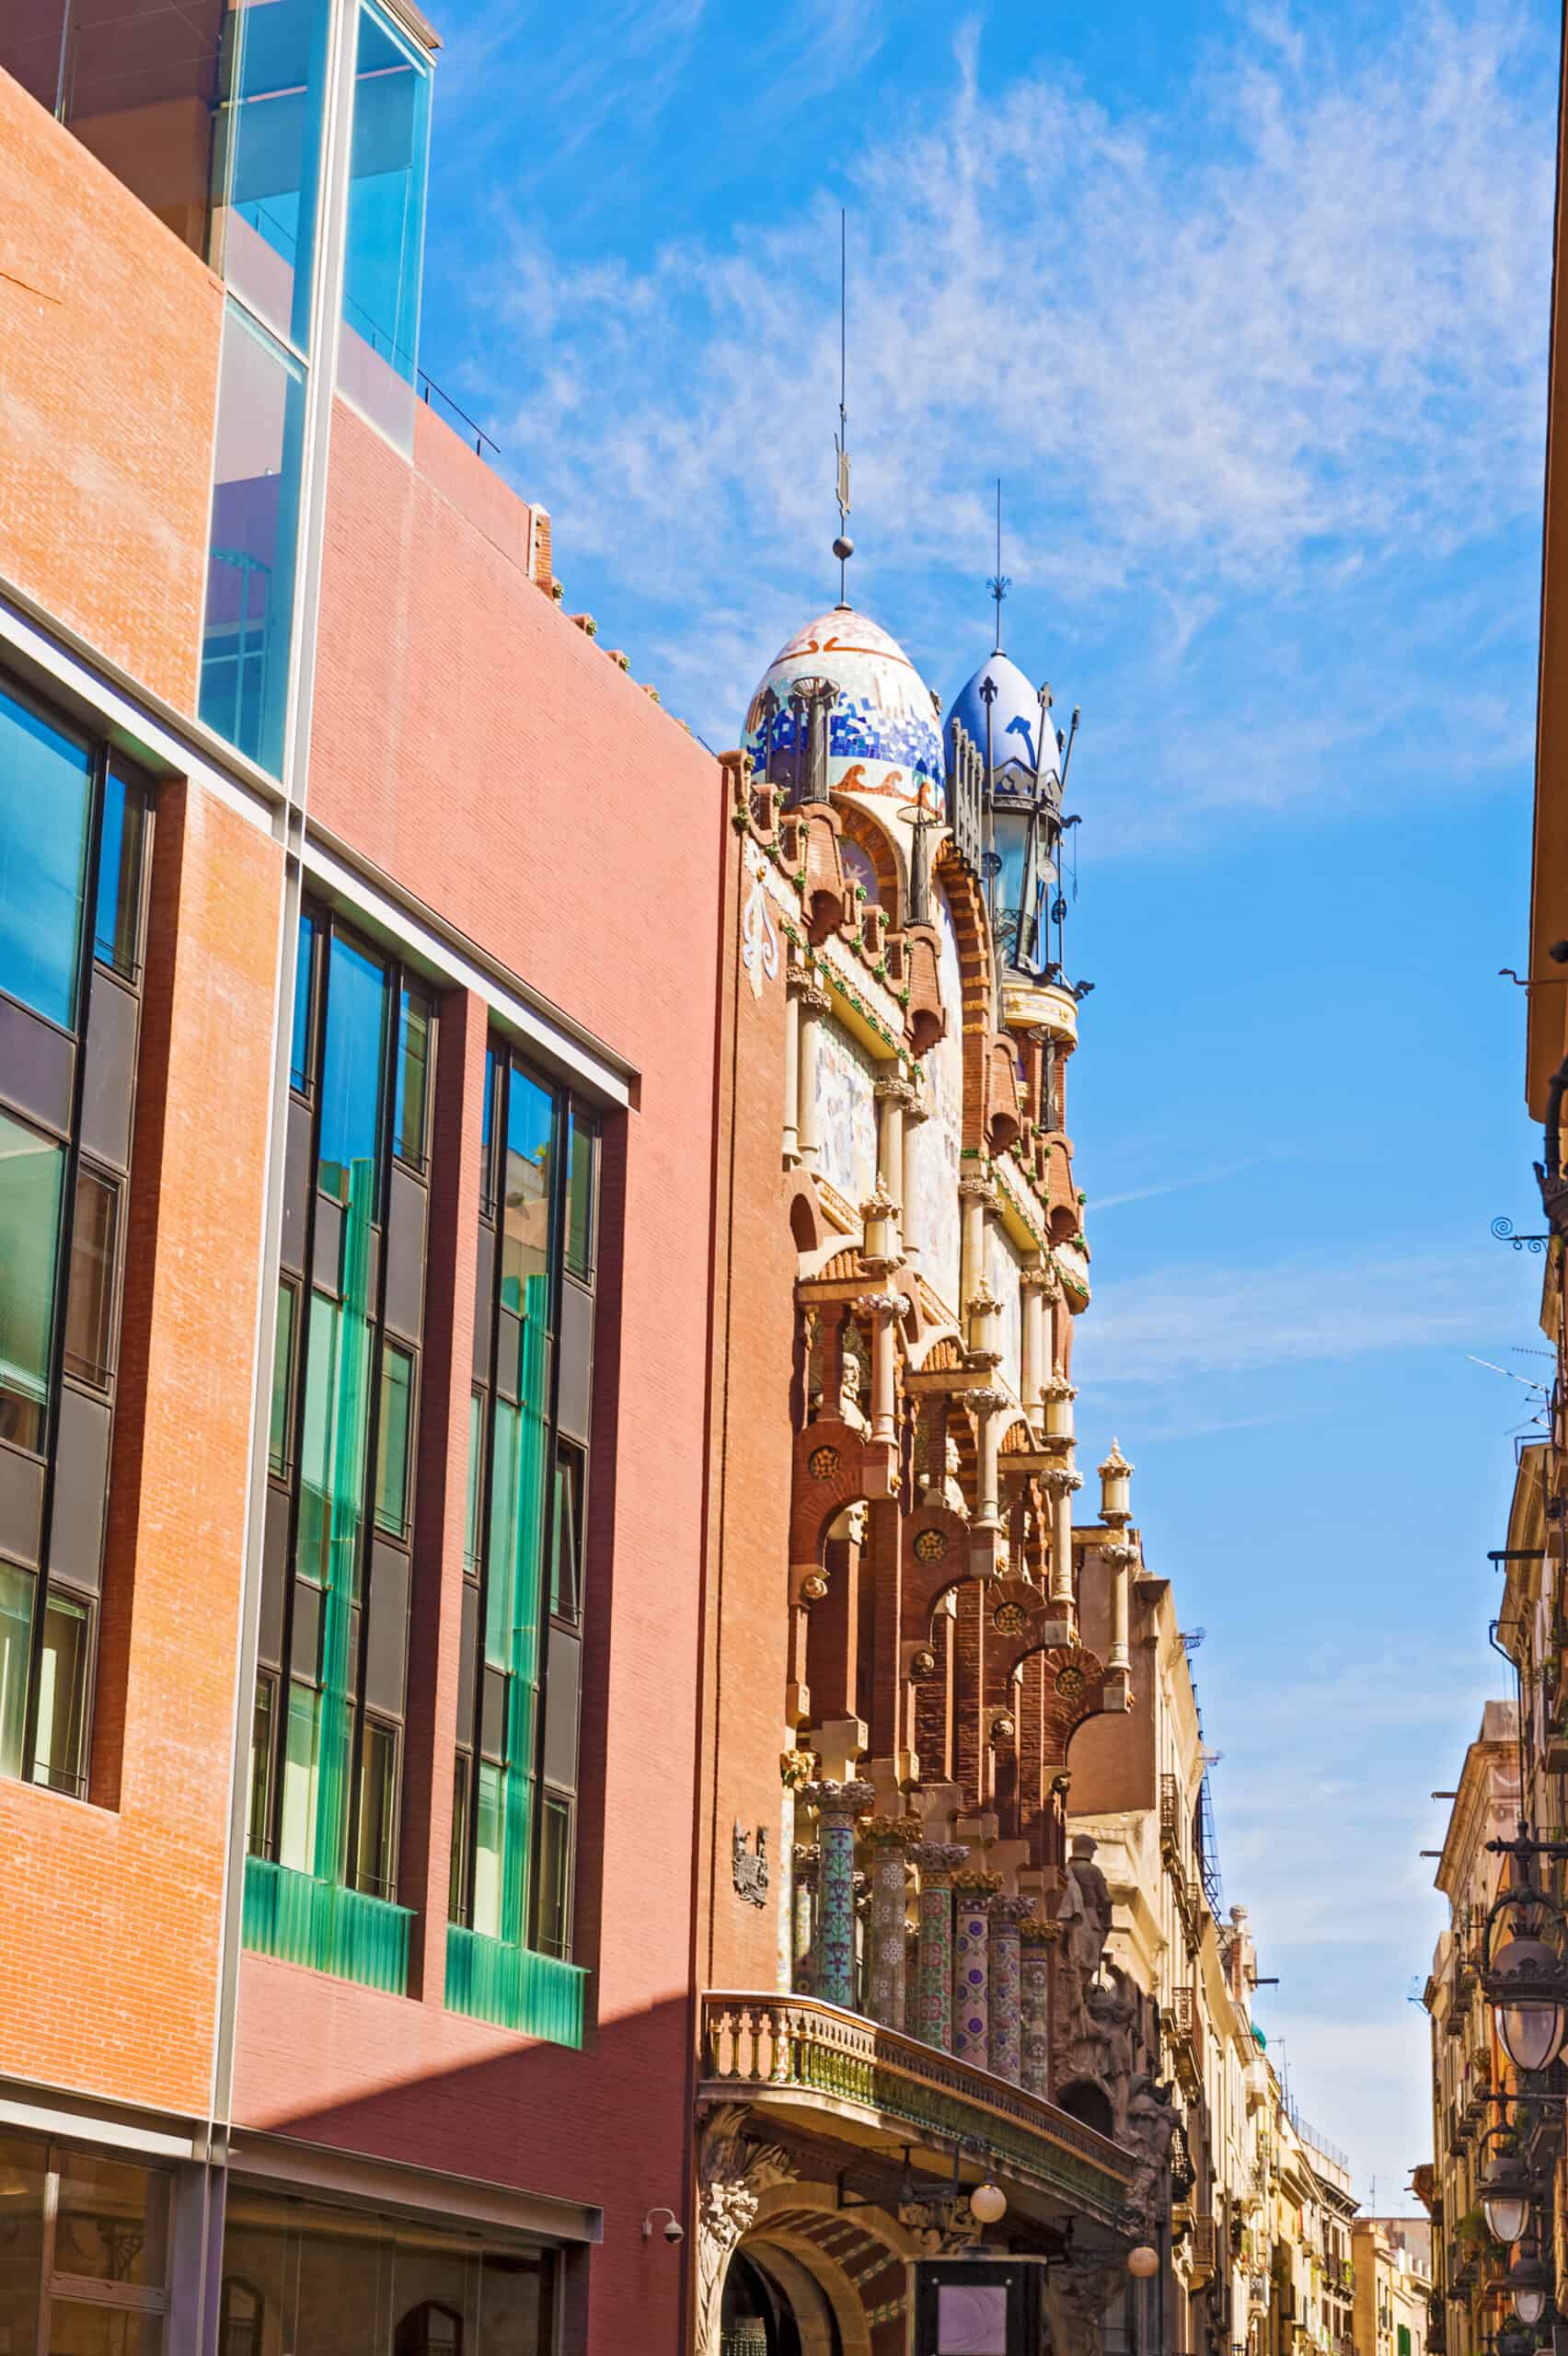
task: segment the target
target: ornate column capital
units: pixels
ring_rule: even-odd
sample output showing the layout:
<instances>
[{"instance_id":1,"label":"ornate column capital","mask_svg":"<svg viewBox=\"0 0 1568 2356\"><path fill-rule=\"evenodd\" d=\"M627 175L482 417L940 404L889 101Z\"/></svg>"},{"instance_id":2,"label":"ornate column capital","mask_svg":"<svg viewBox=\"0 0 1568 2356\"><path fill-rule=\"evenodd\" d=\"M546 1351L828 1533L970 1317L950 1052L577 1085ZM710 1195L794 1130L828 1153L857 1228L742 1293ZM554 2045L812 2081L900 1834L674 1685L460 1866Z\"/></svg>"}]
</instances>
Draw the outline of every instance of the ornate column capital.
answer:
<instances>
[{"instance_id":1,"label":"ornate column capital","mask_svg":"<svg viewBox=\"0 0 1568 2356\"><path fill-rule=\"evenodd\" d=\"M878 1814L873 1816L862 1833L865 1840L874 1847L899 1846L909 1849L919 1842L922 1830L920 1819L914 1816L892 1818Z\"/></svg>"},{"instance_id":2,"label":"ornate column capital","mask_svg":"<svg viewBox=\"0 0 1568 2356\"><path fill-rule=\"evenodd\" d=\"M1056 1922L1032 1912L1020 1923L1020 1938L1025 1946L1047 1949L1058 1943L1061 1936L1061 1925Z\"/></svg>"},{"instance_id":3,"label":"ornate column capital","mask_svg":"<svg viewBox=\"0 0 1568 2356\"><path fill-rule=\"evenodd\" d=\"M1119 1570L1130 1568L1139 1558L1139 1547L1124 1540L1119 1540L1114 1542L1101 1545L1100 1551L1103 1558L1112 1567Z\"/></svg>"},{"instance_id":4,"label":"ornate column capital","mask_svg":"<svg viewBox=\"0 0 1568 2356\"><path fill-rule=\"evenodd\" d=\"M1054 1466L1045 1469L1039 1475L1042 1484L1053 1497L1060 1498L1077 1492L1083 1487L1082 1476L1067 1466Z\"/></svg>"},{"instance_id":5,"label":"ornate column capital","mask_svg":"<svg viewBox=\"0 0 1568 2356\"><path fill-rule=\"evenodd\" d=\"M780 1753L780 1767L781 1780L786 1788L798 1794L815 1778L818 1764L814 1751L803 1749L790 1749Z\"/></svg>"},{"instance_id":6,"label":"ornate column capital","mask_svg":"<svg viewBox=\"0 0 1568 2356\"><path fill-rule=\"evenodd\" d=\"M963 1202L978 1202L985 1209L997 1207L997 1198L994 1183L988 1175L973 1173L959 1176L958 1193Z\"/></svg>"},{"instance_id":7,"label":"ornate column capital","mask_svg":"<svg viewBox=\"0 0 1568 2356\"><path fill-rule=\"evenodd\" d=\"M907 1107L914 1100L916 1092L913 1084L901 1073L892 1073L874 1080L873 1092L876 1098Z\"/></svg>"},{"instance_id":8,"label":"ornate column capital","mask_svg":"<svg viewBox=\"0 0 1568 2356\"><path fill-rule=\"evenodd\" d=\"M1012 1894L997 1897L990 1902L989 1912L994 1924L1017 1928L1020 1934L1024 1923L1032 1917L1034 1901L1031 1896Z\"/></svg>"},{"instance_id":9,"label":"ornate column capital","mask_svg":"<svg viewBox=\"0 0 1568 2356\"><path fill-rule=\"evenodd\" d=\"M988 1908L990 1900L1001 1893L1004 1878L998 1874L989 1873L978 1868L968 1868L953 1873L951 1886L963 1896L966 1903L983 1911Z\"/></svg>"},{"instance_id":10,"label":"ornate column capital","mask_svg":"<svg viewBox=\"0 0 1568 2356\"><path fill-rule=\"evenodd\" d=\"M983 1414L996 1411L1010 1404L1010 1393L999 1387L985 1387L966 1391L956 1394L962 1403Z\"/></svg>"},{"instance_id":11,"label":"ornate column capital","mask_svg":"<svg viewBox=\"0 0 1568 2356\"><path fill-rule=\"evenodd\" d=\"M1054 1269L1048 1265L1025 1266L1020 1272L1020 1281L1022 1290L1040 1292L1048 1301L1060 1296L1060 1281Z\"/></svg>"},{"instance_id":12,"label":"ornate column capital","mask_svg":"<svg viewBox=\"0 0 1568 2356\"><path fill-rule=\"evenodd\" d=\"M820 1014L827 1012L832 1005L831 993L802 968L792 968L788 976L787 986L789 992L797 998L803 1012Z\"/></svg>"},{"instance_id":13,"label":"ornate column capital","mask_svg":"<svg viewBox=\"0 0 1568 2356\"><path fill-rule=\"evenodd\" d=\"M822 1817L847 1821L869 1811L874 1804L875 1791L870 1782L853 1779L840 1782L819 1778L799 1787L799 1796Z\"/></svg>"},{"instance_id":14,"label":"ornate column capital","mask_svg":"<svg viewBox=\"0 0 1568 2356\"><path fill-rule=\"evenodd\" d=\"M815 1887L819 1865L819 1853L814 1846L797 1843L791 1847L791 1865L794 1881L797 1887Z\"/></svg>"},{"instance_id":15,"label":"ornate column capital","mask_svg":"<svg viewBox=\"0 0 1568 2356\"><path fill-rule=\"evenodd\" d=\"M951 1888L952 1877L964 1864L970 1854L966 1844L923 1841L912 1846L910 1853L911 1861L918 1867L925 1887Z\"/></svg>"},{"instance_id":16,"label":"ornate column capital","mask_svg":"<svg viewBox=\"0 0 1568 2356\"><path fill-rule=\"evenodd\" d=\"M902 1312L905 1305L902 1297L894 1293L880 1291L856 1297L851 1304L856 1315L881 1323L893 1322Z\"/></svg>"}]
</instances>

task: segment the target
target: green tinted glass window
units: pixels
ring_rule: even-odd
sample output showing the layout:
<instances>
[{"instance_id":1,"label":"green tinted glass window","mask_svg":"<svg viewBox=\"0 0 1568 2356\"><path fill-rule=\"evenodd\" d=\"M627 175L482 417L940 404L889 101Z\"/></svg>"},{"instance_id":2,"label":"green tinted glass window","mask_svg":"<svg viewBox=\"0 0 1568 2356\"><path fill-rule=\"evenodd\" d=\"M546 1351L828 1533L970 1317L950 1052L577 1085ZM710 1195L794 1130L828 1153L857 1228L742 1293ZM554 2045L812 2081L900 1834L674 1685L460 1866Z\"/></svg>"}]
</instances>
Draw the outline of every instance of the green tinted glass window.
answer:
<instances>
[{"instance_id":1,"label":"green tinted glass window","mask_svg":"<svg viewBox=\"0 0 1568 2356\"><path fill-rule=\"evenodd\" d=\"M278 1477L286 1477L292 1460L292 1414L297 1295L294 1287L282 1282L279 1285L271 1403L270 1469Z\"/></svg>"},{"instance_id":2,"label":"green tinted glass window","mask_svg":"<svg viewBox=\"0 0 1568 2356\"><path fill-rule=\"evenodd\" d=\"M386 1898L395 1896L398 1745L396 1729L387 1724L367 1719L363 1729L360 1797L355 1879L358 1888Z\"/></svg>"},{"instance_id":3,"label":"green tinted glass window","mask_svg":"<svg viewBox=\"0 0 1568 2356\"><path fill-rule=\"evenodd\" d=\"M86 1783L83 1738L91 1634L89 1606L57 1588L51 1588L45 1601L43 1641L40 1669L33 1777L57 1790L78 1792Z\"/></svg>"},{"instance_id":4,"label":"green tinted glass window","mask_svg":"<svg viewBox=\"0 0 1568 2356\"><path fill-rule=\"evenodd\" d=\"M582 1106L573 1104L571 1114L567 1181L566 1265L572 1274L587 1281L592 1276L594 1244L594 1204L598 1123Z\"/></svg>"},{"instance_id":5,"label":"green tinted glass window","mask_svg":"<svg viewBox=\"0 0 1568 2356\"><path fill-rule=\"evenodd\" d=\"M94 949L97 959L126 977L137 972L144 805L141 791L110 769L106 780L95 910Z\"/></svg>"},{"instance_id":6,"label":"green tinted glass window","mask_svg":"<svg viewBox=\"0 0 1568 2356\"><path fill-rule=\"evenodd\" d=\"M380 1528L398 1537L407 1536L409 1526L409 1483L413 1367L410 1354L387 1343L382 1349L375 1515Z\"/></svg>"},{"instance_id":7,"label":"green tinted glass window","mask_svg":"<svg viewBox=\"0 0 1568 2356\"><path fill-rule=\"evenodd\" d=\"M502 1248L502 1303L514 1311L523 1311L528 1277L548 1274L556 1107L551 1094L514 1063L509 1079Z\"/></svg>"},{"instance_id":8,"label":"green tinted glass window","mask_svg":"<svg viewBox=\"0 0 1568 2356\"><path fill-rule=\"evenodd\" d=\"M31 1575L0 1562L0 1774L17 1776L21 1773L27 1690L30 1655L34 1584Z\"/></svg>"},{"instance_id":9,"label":"green tinted glass window","mask_svg":"<svg viewBox=\"0 0 1568 2356\"><path fill-rule=\"evenodd\" d=\"M430 1002L423 993L406 987L401 989L395 1086L393 1145L394 1153L412 1168L422 1168L426 1151L428 1086L432 1018Z\"/></svg>"},{"instance_id":10,"label":"green tinted glass window","mask_svg":"<svg viewBox=\"0 0 1568 2356\"><path fill-rule=\"evenodd\" d=\"M0 1437L39 1452L44 1447L54 1325L56 1280L64 1149L30 1127L0 1112Z\"/></svg>"}]
</instances>

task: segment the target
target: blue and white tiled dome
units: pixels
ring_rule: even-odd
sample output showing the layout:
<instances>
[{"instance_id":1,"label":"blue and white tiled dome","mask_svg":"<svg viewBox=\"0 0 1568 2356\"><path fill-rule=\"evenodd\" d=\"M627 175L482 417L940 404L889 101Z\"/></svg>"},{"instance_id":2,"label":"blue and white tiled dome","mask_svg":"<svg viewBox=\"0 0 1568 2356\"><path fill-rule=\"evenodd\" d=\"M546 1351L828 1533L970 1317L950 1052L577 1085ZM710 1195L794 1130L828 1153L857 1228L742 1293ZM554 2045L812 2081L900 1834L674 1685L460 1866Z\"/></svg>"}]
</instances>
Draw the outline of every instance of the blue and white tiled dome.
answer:
<instances>
[{"instance_id":1,"label":"blue and white tiled dome","mask_svg":"<svg viewBox=\"0 0 1568 2356\"><path fill-rule=\"evenodd\" d=\"M986 708L980 690L988 677L997 687L990 716L997 785L1005 792L1009 785L1032 787L1037 770L1046 779L1059 774L1058 750L1047 714L1043 768L1038 757L1037 744L1042 733L1039 694L1018 665L999 651L992 654L968 682L952 703L944 736L951 755L951 723L956 719L984 754L986 741Z\"/></svg>"},{"instance_id":2,"label":"blue and white tiled dome","mask_svg":"<svg viewBox=\"0 0 1568 2356\"><path fill-rule=\"evenodd\" d=\"M830 711L827 772L828 790L886 794L906 803L922 792L940 809L943 774L942 743L929 690L900 646L873 621L845 605L824 614L790 640L770 664L752 699L746 721L744 745L759 771L766 770L770 748L777 761L795 752L798 720L790 703L790 689L804 680L828 679L838 691ZM778 704L770 716L765 707L769 690Z\"/></svg>"}]
</instances>

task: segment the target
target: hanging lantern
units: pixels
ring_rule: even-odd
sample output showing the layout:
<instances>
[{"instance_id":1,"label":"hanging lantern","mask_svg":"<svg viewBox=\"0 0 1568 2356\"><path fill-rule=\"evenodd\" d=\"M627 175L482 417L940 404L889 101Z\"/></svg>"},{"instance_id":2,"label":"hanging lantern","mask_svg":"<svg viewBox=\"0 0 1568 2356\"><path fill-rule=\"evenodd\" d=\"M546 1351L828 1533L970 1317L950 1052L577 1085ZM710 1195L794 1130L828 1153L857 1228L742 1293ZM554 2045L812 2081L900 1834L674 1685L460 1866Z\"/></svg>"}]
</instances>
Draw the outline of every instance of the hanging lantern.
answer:
<instances>
[{"instance_id":1,"label":"hanging lantern","mask_svg":"<svg viewBox=\"0 0 1568 2356\"><path fill-rule=\"evenodd\" d=\"M1489 2231L1496 2240L1508 2246L1517 2242L1523 2235L1528 2217L1533 2181L1523 2161L1515 2154L1501 2151L1492 2155L1479 2187L1481 2200Z\"/></svg>"},{"instance_id":2,"label":"hanging lantern","mask_svg":"<svg viewBox=\"0 0 1568 2356\"><path fill-rule=\"evenodd\" d=\"M1522 2324L1532 2327L1539 2323L1545 2313L1553 2282L1552 2273L1537 2255L1528 2253L1516 2260L1507 2272L1507 2283L1512 2292L1515 2313Z\"/></svg>"},{"instance_id":3,"label":"hanging lantern","mask_svg":"<svg viewBox=\"0 0 1568 2356\"><path fill-rule=\"evenodd\" d=\"M1509 2060L1522 2072L1539 2072L1549 2068L1560 2052L1568 2023L1568 1976L1559 1957L1540 1938L1526 1935L1508 1939L1496 1952L1482 1980L1486 1996L1495 2012L1499 2034ZM1521 1902L1512 1898L1500 1901L1503 1906Z\"/></svg>"}]
</instances>

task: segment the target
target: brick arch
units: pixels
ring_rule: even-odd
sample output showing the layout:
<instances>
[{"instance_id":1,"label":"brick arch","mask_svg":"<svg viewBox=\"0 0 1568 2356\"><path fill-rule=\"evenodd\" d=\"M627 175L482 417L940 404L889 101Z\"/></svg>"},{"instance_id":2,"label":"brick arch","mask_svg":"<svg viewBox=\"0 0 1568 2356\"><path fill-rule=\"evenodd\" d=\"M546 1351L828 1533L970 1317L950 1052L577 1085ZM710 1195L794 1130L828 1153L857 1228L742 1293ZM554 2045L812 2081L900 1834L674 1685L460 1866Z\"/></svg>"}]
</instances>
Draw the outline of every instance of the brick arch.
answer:
<instances>
[{"instance_id":1,"label":"brick arch","mask_svg":"<svg viewBox=\"0 0 1568 2356\"><path fill-rule=\"evenodd\" d=\"M946 1505L922 1505L904 1518L901 1534L901 1583L911 1626L928 1629L938 1600L948 1589L961 1584L968 1575L971 1537L968 1520ZM928 1540L926 1553L918 1542L930 1530L946 1540L945 1551L937 1553Z\"/></svg>"},{"instance_id":2,"label":"brick arch","mask_svg":"<svg viewBox=\"0 0 1568 2356\"><path fill-rule=\"evenodd\" d=\"M890 1494L886 1447L870 1443L865 1435L839 1420L819 1419L795 1433L789 1557L792 1565L820 1565L829 1526L848 1505L885 1498ZM830 1469L813 1469L813 1459L828 1450L836 1452L836 1463Z\"/></svg>"},{"instance_id":3,"label":"brick arch","mask_svg":"<svg viewBox=\"0 0 1568 2356\"><path fill-rule=\"evenodd\" d=\"M842 819L842 834L867 854L875 872L879 905L883 909L889 930L899 929L903 901L902 875L898 855L886 832L867 811L844 801L835 804Z\"/></svg>"},{"instance_id":4,"label":"brick arch","mask_svg":"<svg viewBox=\"0 0 1568 2356\"><path fill-rule=\"evenodd\" d=\"M763 2258L770 2247L791 2257L804 2268L833 2311L845 2356L901 2356L906 2345L911 2259L916 2254L912 2237L888 2212L871 2203L847 2212L838 2207L836 2189L811 2181L778 2184L763 2194L755 2218L739 2247Z\"/></svg>"},{"instance_id":5,"label":"brick arch","mask_svg":"<svg viewBox=\"0 0 1568 2356\"><path fill-rule=\"evenodd\" d=\"M958 857L948 841L936 861L935 881L947 902L958 949L963 983L963 1104L962 1144L965 1150L975 1151L985 1144L989 1090L988 1051L991 1035L993 970L988 921L978 880Z\"/></svg>"},{"instance_id":6,"label":"brick arch","mask_svg":"<svg viewBox=\"0 0 1568 2356\"><path fill-rule=\"evenodd\" d=\"M1103 1710L1101 1691L1105 1671L1100 1657L1081 1646L1048 1645L1036 1635L1032 1641L1026 1639L1009 1661L1009 1674L1015 1675L1035 1655L1043 1659L1044 1680L1041 1711L1043 1765L1057 1768L1066 1762L1068 1745L1078 1727ZM1048 1607L1041 1606L1037 1615L1043 1619Z\"/></svg>"}]
</instances>

